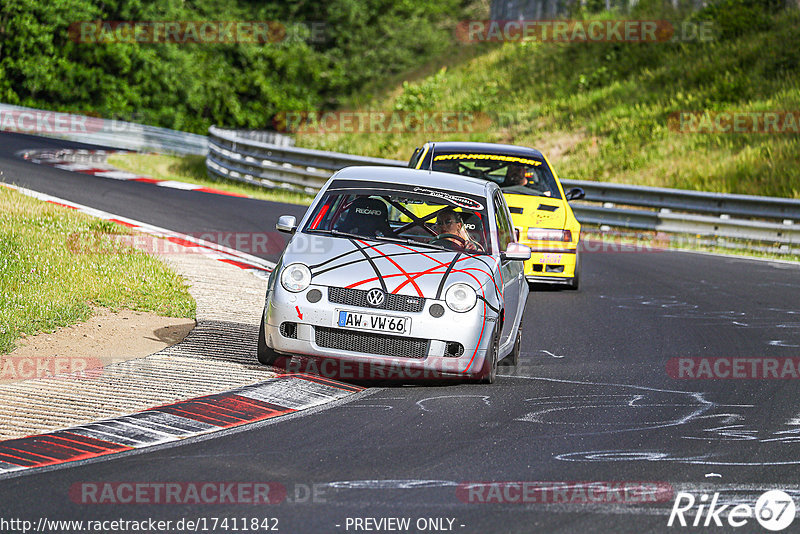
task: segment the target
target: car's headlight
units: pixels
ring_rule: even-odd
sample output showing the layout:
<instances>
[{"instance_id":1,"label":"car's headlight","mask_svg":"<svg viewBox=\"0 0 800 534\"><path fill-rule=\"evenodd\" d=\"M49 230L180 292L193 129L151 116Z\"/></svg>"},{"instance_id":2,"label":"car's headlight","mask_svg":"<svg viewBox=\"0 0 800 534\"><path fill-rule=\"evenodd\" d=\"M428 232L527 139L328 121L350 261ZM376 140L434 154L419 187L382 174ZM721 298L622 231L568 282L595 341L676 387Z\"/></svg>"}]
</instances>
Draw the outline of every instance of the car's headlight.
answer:
<instances>
[{"instance_id":1,"label":"car's headlight","mask_svg":"<svg viewBox=\"0 0 800 534\"><path fill-rule=\"evenodd\" d=\"M462 313L469 311L476 305L477 297L475 290L469 285L462 283L457 283L450 286L446 292L445 297L446 303L451 310Z\"/></svg>"},{"instance_id":2,"label":"car's headlight","mask_svg":"<svg viewBox=\"0 0 800 534\"><path fill-rule=\"evenodd\" d=\"M309 268L305 265L301 263L294 263L287 266L283 271L281 275L281 284L287 291L294 292L299 292L304 290L310 285L311 279L311 273Z\"/></svg>"},{"instance_id":3,"label":"car's headlight","mask_svg":"<svg viewBox=\"0 0 800 534\"><path fill-rule=\"evenodd\" d=\"M567 242L572 240L571 230L536 228L528 228L527 234L528 240L558 241Z\"/></svg>"}]
</instances>

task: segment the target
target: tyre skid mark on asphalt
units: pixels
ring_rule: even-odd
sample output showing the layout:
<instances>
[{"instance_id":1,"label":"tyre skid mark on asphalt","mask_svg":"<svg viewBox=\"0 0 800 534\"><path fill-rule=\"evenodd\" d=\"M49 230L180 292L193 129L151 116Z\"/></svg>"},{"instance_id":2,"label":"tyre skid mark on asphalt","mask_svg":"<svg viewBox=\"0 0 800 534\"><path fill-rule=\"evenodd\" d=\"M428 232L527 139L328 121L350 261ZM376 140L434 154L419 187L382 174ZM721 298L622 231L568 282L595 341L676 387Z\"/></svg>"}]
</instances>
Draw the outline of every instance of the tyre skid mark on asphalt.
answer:
<instances>
[{"instance_id":1,"label":"tyre skid mark on asphalt","mask_svg":"<svg viewBox=\"0 0 800 534\"><path fill-rule=\"evenodd\" d=\"M787 418L784 423L784 429L766 429L748 420L748 411L759 407L752 404L727 404L706 400L705 393L665 389L627 384L617 384L515 375L497 375L503 377L575 385L584 388L617 388L645 391L646 395L636 394L595 394L587 392L569 395L536 397L524 400L535 403L537 409L515 419L518 423L541 425L539 432L546 432L550 429L567 429L574 427L573 431L557 430L558 435L577 436L611 434L636 431L656 432L672 428L681 429L675 437L690 443L697 442L742 444L738 448L721 455L716 449L689 453L676 449L627 450L619 449L564 452L554 456L555 460L573 462L675 462L699 465L756 467L800 464L794 449L786 450L782 456L788 460L759 460L747 444L778 444L784 447L797 446L800 442L800 414ZM639 419L652 414L652 408L674 408L674 414L659 420L648 421ZM576 411L587 412L578 422L560 415ZM670 399L671 395L685 396L686 400ZM615 418L605 420L603 416Z\"/></svg>"},{"instance_id":2,"label":"tyre skid mark on asphalt","mask_svg":"<svg viewBox=\"0 0 800 534\"><path fill-rule=\"evenodd\" d=\"M415 402L421 411L430 411L425 405L426 402L445 399L455 399L476 398L481 400L485 406L491 406L490 396L486 395L472 394L455 394L451 395L444 395L428 397Z\"/></svg>"},{"instance_id":3,"label":"tyre skid mark on asphalt","mask_svg":"<svg viewBox=\"0 0 800 534\"><path fill-rule=\"evenodd\" d=\"M334 383L316 376L300 374L288 374L278 376L257 384L218 394L208 395L157 407L138 413L100 421L53 432L0 442L0 475L36 468L95 458L175 441L260 421L314 407L362 391L363 387L342 383Z\"/></svg>"}]
</instances>

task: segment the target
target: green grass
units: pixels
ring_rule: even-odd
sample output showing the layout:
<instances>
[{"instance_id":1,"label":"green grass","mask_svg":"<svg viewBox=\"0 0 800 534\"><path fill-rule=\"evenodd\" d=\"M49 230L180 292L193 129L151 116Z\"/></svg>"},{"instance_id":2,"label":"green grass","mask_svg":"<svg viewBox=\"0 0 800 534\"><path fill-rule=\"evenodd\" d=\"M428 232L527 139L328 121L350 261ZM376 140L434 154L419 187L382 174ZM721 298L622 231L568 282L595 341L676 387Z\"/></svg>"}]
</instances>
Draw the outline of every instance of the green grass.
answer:
<instances>
[{"instance_id":1,"label":"green grass","mask_svg":"<svg viewBox=\"0 0 800 534\"><path fill-rule=\"evenodd\" d=\"M10 352L22 334L31 335L86 321L92 314L92 307L122 308L152 312L165 316L195 318L195 304L183 280L158 259L119 243L114 234L129 234L128 229L107 221L95 219L73 211L27 197L7 188L0 187L0 313L0 353Z\"/></svg>"},{"instance_id":2,"label":"green grass","mask_svg":"<svg viewBox=\"0 0 800 534\"><path fill-rule=\"evenodd\" d=\"M539 148L549 157L561 178L594 180L709 191L800 198L800 134L683 134L670 127L670 115L682 111L800 111L800 9L772 12L754 0L724 0L720 10L708 9L692 15L693 20L711 19L716 35L710 42L656 43L516 43L473 45L483 51L459 62L443 57L439 71L390 87L358 110L457 111L488 115L493 121L469 132L452 134L422 133L383 134L367 133L299 135L298 146L406 160L414 148L428 140L464 140L511 143ZM628 18L649 20L678 19L684 15L645 1ZM620 14L587 14L587 18L620 18Z\"/></svg>"},{"instance_id":3,"label":"green grass","mask_svg":"<svg viewBox=\"0 0 800 534\"><path fill-rule=\"evenodd\" d=\"M155 179L180 181L240 194L259 199L294 204L309 205L314 196L278 189L268 189L245 183L232 180L216 180L207 175L204 156L174 156L151 154L118 154L108 157L108 163L114 166L127 171L148 176Z\"/></svg>"}]
</instances>

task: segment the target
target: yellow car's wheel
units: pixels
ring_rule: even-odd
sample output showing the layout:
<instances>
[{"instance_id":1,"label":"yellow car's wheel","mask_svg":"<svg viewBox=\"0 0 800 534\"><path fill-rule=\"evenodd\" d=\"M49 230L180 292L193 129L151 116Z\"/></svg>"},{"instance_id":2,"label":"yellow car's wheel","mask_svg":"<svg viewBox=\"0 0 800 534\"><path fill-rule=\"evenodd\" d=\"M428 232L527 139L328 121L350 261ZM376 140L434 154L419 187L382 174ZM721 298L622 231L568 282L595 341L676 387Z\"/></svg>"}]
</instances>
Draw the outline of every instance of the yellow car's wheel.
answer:
<instances>
[{"instance_id":1,"label":"yellow car's wheel","mask_svg":"<svg viewBox=\"0 0 800 534\"><path fill-rule=\"evenodd\" d=\"M574 271L574 275L571 280L569 284L567 285L567 289L572 290L578 290L580 281L581 259L580 253L576 251L576 261Z\"/></svg>"}]
</instances>

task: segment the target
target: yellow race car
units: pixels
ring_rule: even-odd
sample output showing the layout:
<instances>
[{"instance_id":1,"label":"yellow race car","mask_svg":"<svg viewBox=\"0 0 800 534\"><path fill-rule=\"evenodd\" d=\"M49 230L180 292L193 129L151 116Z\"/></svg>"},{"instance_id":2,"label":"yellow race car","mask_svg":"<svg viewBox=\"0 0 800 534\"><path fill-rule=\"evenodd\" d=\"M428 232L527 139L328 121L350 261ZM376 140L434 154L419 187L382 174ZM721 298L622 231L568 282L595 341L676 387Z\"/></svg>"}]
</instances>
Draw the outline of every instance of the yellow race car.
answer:
<instances>
[{"instance_id":1,"label":"yellow race car","mask_svg":"<svg viewBox=\"0 0 800 534\"><path fill-rule=\"evenodd\" d=\"M537 150L525 147L499 144L463 142L428 142L415 150L408 164L412 168L452 173L493 181L501 187L510 209L518 241L532 248L532 256L525 264L524 272L528 283L548 283L563 284L570 289L578 289L581 265L579 251L580 225L567 201L585 197L582 189L576 187L565 193L557 176L544 155Z\"/></svg>"}]
</instances>

